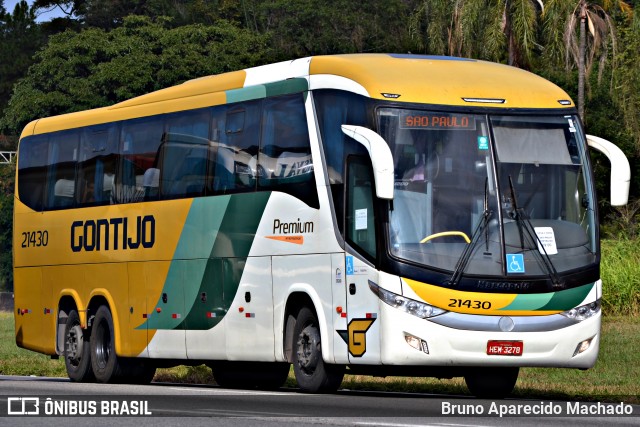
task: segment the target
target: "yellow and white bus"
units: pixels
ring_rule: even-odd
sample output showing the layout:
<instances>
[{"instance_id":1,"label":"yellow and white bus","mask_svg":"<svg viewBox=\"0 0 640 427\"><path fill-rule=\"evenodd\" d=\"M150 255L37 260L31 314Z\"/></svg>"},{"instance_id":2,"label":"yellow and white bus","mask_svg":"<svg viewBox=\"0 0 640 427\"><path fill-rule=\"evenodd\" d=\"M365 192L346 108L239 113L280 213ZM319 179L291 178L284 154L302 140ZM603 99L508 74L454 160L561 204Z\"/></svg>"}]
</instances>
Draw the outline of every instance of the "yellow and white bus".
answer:
<instances>
[{"instance_id":1,"label":"yellow and white bus","mask_svg":"<svg viewBox=\"0 0 640 427\"><path fill-rule=\"evenodd\" d=\"M220 385L235 387L280 387L292 366L302 392L335 392L346 374L464 377L473 395L500 397L512 392L521 366L591 368L598 354L601 318L597 205L587 145L605 152L612 161L612 204L626 204L630 174L626 159L612 143L584 134L572 100L560 88L528 72L498 64L460 58L385 54L359 54L311 57L202 78L103 108L35 120L24 128L19 146L14 223L15 331L18 346L64 359L71 380L149 382L158 366L206 363Z\"/></svg>"}]
</instances>

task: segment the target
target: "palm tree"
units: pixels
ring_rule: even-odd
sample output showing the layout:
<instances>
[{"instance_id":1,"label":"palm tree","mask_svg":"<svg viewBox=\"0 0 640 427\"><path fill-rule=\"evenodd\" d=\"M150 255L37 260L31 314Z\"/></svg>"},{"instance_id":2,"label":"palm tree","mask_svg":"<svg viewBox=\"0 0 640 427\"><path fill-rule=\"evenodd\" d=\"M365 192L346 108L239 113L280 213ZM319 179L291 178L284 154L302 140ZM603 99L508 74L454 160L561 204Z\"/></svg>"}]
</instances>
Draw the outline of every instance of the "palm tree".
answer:
<instances>
[{"instance_id":1,"label":"palm tree","mask_svg":"<svg viewBox=\"0 0 640 427\"><path fill-rule=\"evenodd\" d=\"M419 48L430 53L455 55L489 59L499 61L506 58L509 65L525 66L529 64L535 48L537 47L536 36L538 9L543 10L542 0L423 0L412 14L409 23L409 31L412 37L417 40Z\"/></svg>"},{"instance_id":2,"label":"palm tree","mask_svg":"<svg viewBox=\"0 0 640 427\"><path fill-rule=\"evenodd\" d=\"M501 0L496 3L504 3L499 5L503 10L503 30L507 39L508 47L508 64L521 67L527 66L530 62L534 51L539 45L536 41L536 36L538 17L538 7L541 13L545 12L542 0Z\"/></svg>"},{"instance_id":3,"label":"palm tree","mask_svg":"<svg viewBox=\"0 0 640 427\"><path fill-rule=\"evenodd\" d=\"M596 0L565 0L548 0L544 16L547 54L548 58L557 59L564 57L565 66L568 70L576 65L578 69L578 109L580 117L584 120L585 91L588 79L597 58L599 65L598 81L600 82L607 62L610 58L615 58L617 40L613 20L608 11L615 5L628 17L632 12L631 7L622 0L605 0L602 5ZM566 20L563 26L559 25L562 20ZM563 28L562 34L558 28Z\"/></svg>"}]
</instances>

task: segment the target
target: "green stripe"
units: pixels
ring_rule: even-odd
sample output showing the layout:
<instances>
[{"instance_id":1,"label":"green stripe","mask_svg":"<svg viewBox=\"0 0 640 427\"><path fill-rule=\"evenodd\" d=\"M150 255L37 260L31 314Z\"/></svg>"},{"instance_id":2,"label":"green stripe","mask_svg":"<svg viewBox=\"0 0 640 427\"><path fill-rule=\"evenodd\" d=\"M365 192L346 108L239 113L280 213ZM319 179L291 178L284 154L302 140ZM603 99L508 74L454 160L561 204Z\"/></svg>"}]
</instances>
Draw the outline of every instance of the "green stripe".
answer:
<instances>
[{"instance_id":1,"label":"green stripe","mask_svg":"<svg viewBox=\"0 0 640 427\"><path fill-rule=\"evenodd\" d=\"M515 299L507 306L502 308L501 310L537 310L546 305L553 297L555 293L551 292L552 293L536 294L525 294L517 295Z\"/></svg>"},{"instance_id":2,"label":"green stripe","mask_svg":"<svg viewBox=\"0 0 640 427\"><path fill-rule=\"evenodd\" d=\"M541 294L526 294L518 295L511 304L500 310L520 310L543 311L565 311L575 307L582 303L593 287L595 283L585 285L567 290Z\"/></svg>"},{"instance_id":3,"label":"green stripe","mask_svg":"<svg viewBox=\"0 0 640 427\"><path fill-rule=\"evenodd\" d=\"M596 284L594 283L589 284L567 290L556 292L552 299L544 306L539 309L542 310L546 310L550 311L554 310L563 311L569 310L581 304Z\"/></svg>"},{"instance_id":4,"label":"green stripe","mask_svg":"<svg viewBox=\"0 0 640 427\"><path fill-rule=\"evenodd\" d=\"M265 98L266 96L266 88L262 85L258 85L239 89L230 90L226 92L227 103L241 102L244 101Z\"/></svg>"},{"instance_id":5,"label":"green stripe","mask_svg":"<svg viewBox=\"0 0 640 427\"><path fill-rule=\"evenodd\" d=\"M221 321L236 295L248 256L270 195L269 191L234 195L230 200L218 233L219 238L215 241L195 298L185 300L191 302L187 315L182 326L190 330L199 330L210 329ZM207 312L213 312L217 313L215 318L207 317ZM206 301L202 301L202 294L206 294Z\"/></svg>"},{"instance_id":6,"label":"green stripe","mask_svg":"<svg viewBox=\"0 0 640 427\"><path fill-rule=\"evenodd\" d=\"M308 91L308 83L306 79L302 78L293 78L282 81L271 83L265 84L266 91L267 97Z\"/></svg>"},{"instance_id":7,"label":"green stripe","mask_svg":"<svg viewBox=\"0 0 640 427\"><path fill-rule=\"evenodd\" d=\"M210 329L221 321L235 296L258 227L270 195L268 191L224 196L197 198L193 200L161 293L147 320L136 329ZM172 318L173 313L180 313L181 318ZM164 303L162 294L167 294L167 302ZM161 308L160 312L155 311L155 307Z\"/></svg>"},{"instance_id":8,"label":"green stripe","mask_svg":"<svg viewBox=\"0 0 640 427\"><path fill-rule=\"evenodd\" d=\"M308 91L308 83L306 79L302 78L294 78L276 82L245 87L246 88L235 89L226 91L227 103L239 102L264 98L269 97Z\"/></svg>"}]
</instances>

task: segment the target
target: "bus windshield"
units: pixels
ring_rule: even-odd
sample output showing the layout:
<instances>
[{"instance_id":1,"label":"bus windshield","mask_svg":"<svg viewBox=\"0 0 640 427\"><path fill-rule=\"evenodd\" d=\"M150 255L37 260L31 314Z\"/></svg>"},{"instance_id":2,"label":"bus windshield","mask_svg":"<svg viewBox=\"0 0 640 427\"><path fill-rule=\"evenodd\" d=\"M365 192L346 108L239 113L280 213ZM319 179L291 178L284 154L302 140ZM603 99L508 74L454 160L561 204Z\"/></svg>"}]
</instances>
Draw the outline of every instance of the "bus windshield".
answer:
<instances>
[{"instance_id":1,"label":"bus windshield","mask_svg":"<svg viewBox=\"0 0 640 427\"><path fill-rule=\"evenodd\" d=\"M395 165L395 190L389 224L389 250L394 257L440 270L453 271L460 268L461 257L465 274L482 275L520 274L537 276L576 269L596 262L594 199L590 175L585 172L585 150L577 119L572 116L501 116L388 108L379 108L378 115L380 133L390 145Z\"/></svg>"}]
</instances>

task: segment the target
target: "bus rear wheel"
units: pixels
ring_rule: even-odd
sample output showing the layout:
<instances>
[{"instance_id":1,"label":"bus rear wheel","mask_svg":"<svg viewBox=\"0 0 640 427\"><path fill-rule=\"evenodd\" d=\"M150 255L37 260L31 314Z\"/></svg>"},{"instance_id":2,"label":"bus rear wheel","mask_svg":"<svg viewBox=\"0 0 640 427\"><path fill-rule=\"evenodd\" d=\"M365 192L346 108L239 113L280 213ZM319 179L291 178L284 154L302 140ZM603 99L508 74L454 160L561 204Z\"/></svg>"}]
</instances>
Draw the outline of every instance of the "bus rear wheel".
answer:
<instances>
[{"instance_id":1,"label":"bus rear wheel","mask_svg":"<svg viewBox=\"0 0 640 427\"><path fill-rule=\"evenodd\" d=\"M501 399L509 395L513 390L517 381L519 371L519 367L502 367L500 368L478 368L471 370L465 374L464 378L468 388L473 395L479 398L496 399Z\"/></svg>"},{"instance_id":2,"label":"bus rear wheel","mask_svg":"<svg viewBox=\"0 0 640 427\"><path fill-rule=\"evenodd\" d=\"M102 383L115 382L119 381L122 376L122 370L117 356L115 350L115 339L112 316L109 309L103 305L97 311L93 323L90 341L92 370L97 381Z\"/></svg>"},{"instance_id":3,"label":"bus rear wheel","mask_svg":"<svg viewBox=\"0 0 640 427\"><path fill-rule=\"evenodd\" d=\"M318 321L315 313L309 307L303 307L298 313L294 329L293 364L295 376L301 391L312 393L332 393L338 389L344 376L345 366L328 364L324 362L321 350L321 338Z\"/></svg>"},{"instance_id":4,"label":"bus rear wheel","mask_svg":"<svg viewBox=\"0 0 640 427\"><path fill-rule=\"evenodd\" d=\"M64 335L64 357L66 370L71 381L76 382L90 382L95 379L90 360L90 344L87 333L82 329L78 313L74 308L68 314Z\"/></svg>"}]
</instances>

